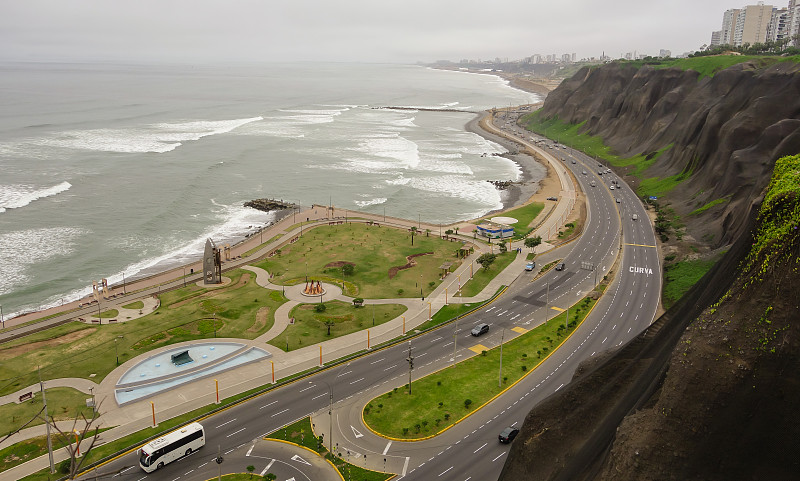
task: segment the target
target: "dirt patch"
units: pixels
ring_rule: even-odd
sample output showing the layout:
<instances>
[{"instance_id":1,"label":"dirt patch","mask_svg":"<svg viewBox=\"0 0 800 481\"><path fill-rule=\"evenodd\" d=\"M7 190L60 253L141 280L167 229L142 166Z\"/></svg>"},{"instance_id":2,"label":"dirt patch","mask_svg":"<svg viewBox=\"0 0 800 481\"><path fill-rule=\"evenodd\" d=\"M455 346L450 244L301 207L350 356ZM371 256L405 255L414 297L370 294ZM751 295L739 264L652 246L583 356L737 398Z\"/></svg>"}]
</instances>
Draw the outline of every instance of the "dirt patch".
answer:
<instances>
[{"instance_id":1,"label":"dirt patch","mask_svg":"<svg viewBox=\"0 0 800 481\"><path fill-rule=\"evenodd\" d=\"M417 264L416 263L413 258L426 255L432 255L434 252L428 252L424 253L416 254L406 257L408 262L405 265L392 267L388 270L388 274L389 280L396 276L399 271L413 267Z\"/></svg>"},{"instance_id":2,"label":"dirt patch","mask_svg":"<svg viewBox=\"0 0 800 481\"><path fill-rule=\"evenodd\" d=\"M54 339L35 342L9 348L0 350L0 359L7 359L26 354L29 352L53 347L74 342L84 338L97 331L97 328L89 328L69 333Z\"/></svg>"},{"instance_id":3,"label":"dirt patch","mask_svg":"<svg viewBox=\"0 0 800 481\"><path fill-rule=\"evenodd\" d=\"M262 307L257 311L256 318L254 324L249 327L246 332L253 333L259 332L266 326L269 312L271 310L267 307Z\"/></svg>"},{"instance_id":4,"label":"dirt patch","mask_svg":"<svg viewBox=\"0 0 800 481\"><path fill-rule=\"evenodd\" d=\"M350 262L346 261L335 261L337 262L332 262L325 265L324 268L339 268L344 266L345 265L350 265L355 266L355 263Z\"/></svg>"}]
</instances>

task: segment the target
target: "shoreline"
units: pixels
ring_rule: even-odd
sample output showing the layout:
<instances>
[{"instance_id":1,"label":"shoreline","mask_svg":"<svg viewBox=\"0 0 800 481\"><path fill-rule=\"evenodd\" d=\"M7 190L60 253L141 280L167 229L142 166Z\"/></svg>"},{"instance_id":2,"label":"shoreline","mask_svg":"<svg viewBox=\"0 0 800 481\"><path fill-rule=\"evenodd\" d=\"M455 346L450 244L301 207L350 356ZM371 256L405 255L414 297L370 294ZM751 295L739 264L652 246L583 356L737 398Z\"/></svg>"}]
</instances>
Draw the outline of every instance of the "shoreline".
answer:
<instances>
[{"instance_id":1,"label":"shoreline","mask_svg":"<svg viewBox=\"0 0 800 481\"><path fill-rule=\"evenodd\" d=\"M479 123L488 116L485 110L464 125L464 129L500 145L508 151L503 157L515 163L521 171L519 180L508 188L500 191L502 207L488 212L482 216L453 222L451 226L470 224L498 213L524 205L533 201L543 201L547 190L547 196L551 195L546 186L552 183L554 174L547 164L540 162L530 155L519 151L519 145L513 141L488 132ZM122 290L134 292L148 287L157 286L184 276L184 272L189 273L202 270L201 254L197 261L181 265L160 267L156 265L145 268L129 278L123 283L115 283L109 286L110 292L118 292ZM88 304L97 305L91 294L78 299L44 309L24 312L14 317L4 319L6 326L12 329L17 326L42 318L84 308ZM262 244L253 242L263 230L269 232L292 213L292 209L275 210L275 219L261 231L257 230L238 240L231 242L231 247L234 257L250 250L253 246ZM538 94L519 85L510 85L514 88ZM106 299L104 303L112 302ZM350 210L355 213L360 211Z\"/></svg>"}]
</instances>

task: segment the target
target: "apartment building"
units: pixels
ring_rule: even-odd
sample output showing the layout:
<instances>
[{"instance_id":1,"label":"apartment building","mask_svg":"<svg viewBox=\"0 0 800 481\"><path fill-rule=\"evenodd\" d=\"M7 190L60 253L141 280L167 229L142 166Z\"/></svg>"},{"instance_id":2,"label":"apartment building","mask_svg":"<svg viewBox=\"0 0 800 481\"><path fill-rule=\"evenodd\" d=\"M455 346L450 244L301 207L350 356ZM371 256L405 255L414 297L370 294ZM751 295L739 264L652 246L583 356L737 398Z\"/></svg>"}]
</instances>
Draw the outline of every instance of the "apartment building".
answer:
<instances>
[{"instance_id":1,"label":"apartment building","mask_svg":"<svg viewBox=\"0 0 800 481\"><path fill-rule=\"evenodd\" d=\"M800 32L800 0L789 0L787 8L780 8L760 2L756 5L748 5L741 8L729 9L723 13L722 26L721 30L712 32L711 46L726 45L740 46L746 44L764 43L768 41L777 41L789 39L797 46L797 37Z\"/></svg>"}]
</instances>

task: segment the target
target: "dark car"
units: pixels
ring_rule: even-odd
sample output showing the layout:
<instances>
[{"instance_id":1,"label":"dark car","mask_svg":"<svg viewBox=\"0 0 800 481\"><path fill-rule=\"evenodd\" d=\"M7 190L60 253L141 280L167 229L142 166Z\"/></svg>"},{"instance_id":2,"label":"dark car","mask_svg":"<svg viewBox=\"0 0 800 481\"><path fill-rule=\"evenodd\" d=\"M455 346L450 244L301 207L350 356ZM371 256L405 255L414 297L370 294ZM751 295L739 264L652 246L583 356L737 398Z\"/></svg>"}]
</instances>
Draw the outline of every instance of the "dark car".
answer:
<instances>
[{"instance_id":1,"label":"dark car","mask_svg":"<svg viewBox=\"0 0 800 481\"><path fill-rule=\"evenodd\" d=\"M476 337L486 333L489 331L489 325L485 323L481 323L476 326L471 330L471 334Z\"/></svg>"},{"instance_id":2,"label":"dark car","mask_svg":"<svg viewBox=\"0 0 800 481\"><path fill-rule=\"evenodd\" d=\"M547 197L547 199L545 200L552 201L556 201L558 200L557 197Z\"/></svg>"},{"instance_id":3,"label":"dark car","mask_svg":"<svg viewBox=\"0 0 800 481\"><path fill-rule=\"evenodd\" d=\"M560 271L564 270L565 266L565 263L561 262L562 263L558 263L555 268L556 271Z\"/></svg>"},{"instance_id":4,"label":"dark car","mask_svg":"<svg viewBox=\"0 0 800 481\"><path fill-rule=\"evenodd\" d=\"M516 436L519 432L519 430L513 427L507 427L500 433L498 437L500 442L506 444L511 442Z\"/></svg>"}]
</instances>

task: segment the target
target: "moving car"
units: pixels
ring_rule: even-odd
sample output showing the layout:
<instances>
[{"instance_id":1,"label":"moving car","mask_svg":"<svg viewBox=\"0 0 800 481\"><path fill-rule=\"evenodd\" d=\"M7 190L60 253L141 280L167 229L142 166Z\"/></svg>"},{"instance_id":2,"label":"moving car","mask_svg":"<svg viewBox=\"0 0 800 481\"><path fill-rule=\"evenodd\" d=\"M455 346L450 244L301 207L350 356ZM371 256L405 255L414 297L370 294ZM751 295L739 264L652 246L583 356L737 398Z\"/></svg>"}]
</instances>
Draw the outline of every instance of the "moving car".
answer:
<instances>
[{"instance_id":1,"label":"moving car","mask_svg":"<svg viewBox=\"0 0 800 481\"><path fill-rule=\"evenodd\" d=\"M616 203L620 203L620 199L619 198L615 198Z\"/></svg>"},{"instance_id":2,"label":"moving car","mask_svg":"<svg viewBox=\"0 0 800 481\"><path fill-rule=\"evenodd\" d=\"M576 164L576 160L572 159L574 160L571 160L572 165L573 164Z\"/></svg>"},{"instance_id":3,"label":"moving car","mask_svg":"<svg viewBox=\"0 0 800 481\"><path fill-rule=\"evenodd\" d=\"M556 271L560 271L564 270L565 266L565 263L561 262L557 264L555 268Z\"/></svg>"},{"instance_id":4,"label":"moving car","mask_svg":"<svg viewBox=\"0 0 800 481\"><path fill-rule=\"evenodd\" d=\"M546 201L547 200L552 201L556 201L558 200L557 197L547 197Z\"/></svg>"},{"instance_id":5,"label":"moving car","mask_svg":"<svg viewBox=\"0 0 800 481\"><path fill-rule=\"evenodd\" d=\"M500 442L506 444L511 442L516 437L519 432L519 430L513 427L507 427L502 430L498 437Z\"/></svg>"},{"instance_id":6,"label":"moving car","mask_svg":"<svg viewBox=\"0 0 800 481\"><path fill-rule=\"evenodd\" d=\"M485 323L481 323L477 325L471 330L471 334L476 337L488 332L489 330L489 325Z\"/></svg>"},{"instance_id":7,"label":"moving car","mask_svg":"<svg viewBox=\"0 0 800 481\"><path fill-rule=\"evenodd\" d=\"M526 271L530 271L534 270L535 266L535 262L533 261L526 263L525 269Z\"/></svg>"},{"instance_id":8,"label":"moving car","mask_svg":"<svg viewBox=\"0 0 800 481\"><path fill-rule=\"evenodd\" d=\"M632 214L632 220L636 221L637 219L638 221L638 215L636 214Z\"/></svg>"},{"instance_id":9,"label":"moving car","mask_svg":"<svg viewBox=\"0 0 800 481\"><path fill-rule=\"evenodd\" d=\"M584 169L582 172L583 175L587 175L587 173Z\"/></svg>"},{"instance_id":10,"label":"moving car","mask_svg":"<svg viewBox=\"0 0 800 481\"><path fill-rule=\"evenodd\" d=\"M610 190L615 190L615 188L614 184L611 184L610 186Z\"/></svg>"}]
</instances>

